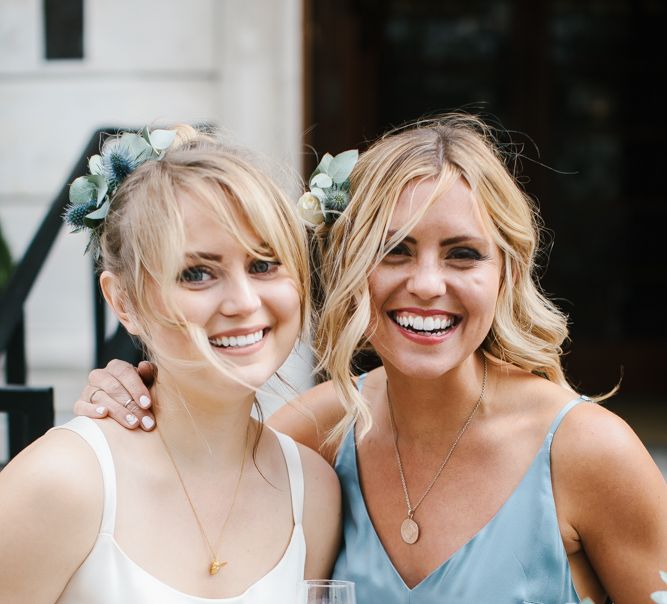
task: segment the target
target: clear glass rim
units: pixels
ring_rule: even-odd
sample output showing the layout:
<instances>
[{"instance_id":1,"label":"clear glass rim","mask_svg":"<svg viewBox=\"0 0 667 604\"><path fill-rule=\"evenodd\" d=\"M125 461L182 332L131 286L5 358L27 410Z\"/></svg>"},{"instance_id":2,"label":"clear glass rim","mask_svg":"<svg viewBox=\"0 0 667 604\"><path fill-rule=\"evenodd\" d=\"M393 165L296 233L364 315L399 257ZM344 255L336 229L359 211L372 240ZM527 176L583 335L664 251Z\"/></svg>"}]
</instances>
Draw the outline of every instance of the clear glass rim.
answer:
<instances>
[{"instance_id":1,"label":"clear glass rim","mask_svg":"<svg viewBox=\"0 0 667 604\"><path fill-rule=\"evenodd\" d=\"M341 580L327 579L306 579L301 582L306 585L319 586L325 587L334 586L338 586L345 587L355 585L352 581Z\"/></svg>"}]
</instances>

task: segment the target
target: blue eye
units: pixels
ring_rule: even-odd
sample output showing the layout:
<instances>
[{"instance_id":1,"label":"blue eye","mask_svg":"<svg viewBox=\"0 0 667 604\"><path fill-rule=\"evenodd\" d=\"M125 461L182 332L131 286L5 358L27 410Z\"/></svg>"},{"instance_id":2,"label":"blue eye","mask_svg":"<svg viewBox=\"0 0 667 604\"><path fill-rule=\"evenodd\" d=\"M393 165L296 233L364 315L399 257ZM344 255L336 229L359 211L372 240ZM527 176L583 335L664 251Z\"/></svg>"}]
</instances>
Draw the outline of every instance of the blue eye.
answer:
<instances>
[{"instance_id":1,"label":"blue eye","mask_svg":"<svg viewBox=\"0 0 667 604\"><path fill-rule=\"evenodd\" d=\"M179 281L189 283L202 283L211 280L213 276L210 270L202 266L196 266L194 267L190 267L183 270L179 277Z\"/></svg>"},{"instance_id":2,"label":"blue eye","mask_svg":"<svg viewBox=\"0 0 667 604\"><path fill-rule=\"evenodd\" d=\"M253 261L250 267L249 272L252 274L268 274L274 271L280 264L279 262L258 259Z\"/></svg>"}]
</instances>

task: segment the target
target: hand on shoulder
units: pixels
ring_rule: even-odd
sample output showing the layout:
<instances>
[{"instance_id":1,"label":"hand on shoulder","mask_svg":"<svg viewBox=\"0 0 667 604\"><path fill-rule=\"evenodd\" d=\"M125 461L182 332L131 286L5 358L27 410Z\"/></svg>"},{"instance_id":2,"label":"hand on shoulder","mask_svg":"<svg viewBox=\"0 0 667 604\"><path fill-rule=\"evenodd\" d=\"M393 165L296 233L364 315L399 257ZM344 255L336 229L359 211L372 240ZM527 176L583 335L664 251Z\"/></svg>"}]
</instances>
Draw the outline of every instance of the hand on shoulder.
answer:
<instances>
[{"instance_id":1,"label":"hand on shoulder","mask_svg":"<svg viewBox=\"0 0 667 604\"><path fill-rule=\"evenodd\" d=\"M77 434L65 429L52 430L23 451L0 473L0 601L41 603L53 602L57 599L72 575L88 554L96 540L103 504L103 491L101 473L96 456L90 448Z\"/></svg>"}]
</instances>

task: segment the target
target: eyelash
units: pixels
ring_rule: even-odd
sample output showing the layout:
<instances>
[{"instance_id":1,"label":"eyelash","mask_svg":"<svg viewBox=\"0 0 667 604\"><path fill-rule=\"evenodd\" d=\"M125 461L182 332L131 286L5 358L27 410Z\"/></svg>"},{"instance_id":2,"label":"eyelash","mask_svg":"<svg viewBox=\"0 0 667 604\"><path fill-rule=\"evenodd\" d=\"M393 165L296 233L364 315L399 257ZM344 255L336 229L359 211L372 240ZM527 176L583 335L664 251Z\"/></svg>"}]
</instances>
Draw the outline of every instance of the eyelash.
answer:
<instances>
[{"instance_id":1,"label":"eyelash","mask_svg":"<svg viewBox=\"0 0 667 604\"><path fill-rule=\"evenodd\" d=\"M207 282L211 280L215 277L215 272L207 266L200 265L184 268L179 277L179 281L183 283L194 284L198 284ZM258 259L251 262L248 272L253 275L269 275L276 271L281 264L281 262ZM257 270L257 268L264 266L266 270ZM204 276L209 278L201 278Z\"/></svg>"},{"instance_id":2,"label":"eyelash","mask_svg":"<svg viewBox=\"0 0 667 604\"><path fill-rule=\"evenodd\" d=\"M473 248L463 247L454 248L448 252L446 260L461 261L482 261L488 259L488 256L482 254ZM388 251L387 256L411 256L411 250L404 244L400 243Z\"/></svg>"},{"instance_id":3,"label":"eyelash","mask_svg":"<svg viewBox=\"0 0 667 604\"><path fill-rule=\"evenodd\" d=\"M273 261L257 259L252 262L249 272L252 274L267 275L271 274L276 271L281 264L279 261ZM260 264L264 264L268 266L267 270L263 272L254 272L252 267L256 267Z\"/></svg>"},{"instance_id":4,"label":"eyelash","mask_svg":"<svg viewBox=\"0 0 667 604\"><path fill-rule=\"evenodd\" d=\"M186 268L182 271L179 277L179 282L190 283L204 283L210 279L197 279L192 277L199 275L207 275L211 280L214 276L213 272L208 268L204 266L194 266Z\"/></svg>"}]
</instances>

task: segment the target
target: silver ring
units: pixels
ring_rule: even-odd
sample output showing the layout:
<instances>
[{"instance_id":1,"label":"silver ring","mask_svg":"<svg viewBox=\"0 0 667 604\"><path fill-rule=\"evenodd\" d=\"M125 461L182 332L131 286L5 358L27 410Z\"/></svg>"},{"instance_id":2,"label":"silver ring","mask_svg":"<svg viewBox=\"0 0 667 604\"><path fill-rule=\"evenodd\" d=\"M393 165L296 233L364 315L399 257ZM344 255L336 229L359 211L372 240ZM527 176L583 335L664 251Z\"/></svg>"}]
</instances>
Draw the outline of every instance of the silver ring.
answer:
<instances>
[{"instance_id":1,"label":"silver ring","mask_svg":"<svg viewBox=\"0 0 667 604\"><path fill-rule=\"evenodd\" d=\"M134 402L133 398L130 398L124 403L123 404L124 407L129 410L129 405Z\"/></svg>"},{"instance_id":2,"label":"silver ring","mask_svg":"<svg viewBox=\"0 0 667 604\"><path fill-rule=\"evenodd\" d=\"M99 391L103 391L103 389L98 387L99 388L95 388L89 397L89 401L91 404L95 404L93 400L93 396Z\"/></svg>"}]
</instances>

